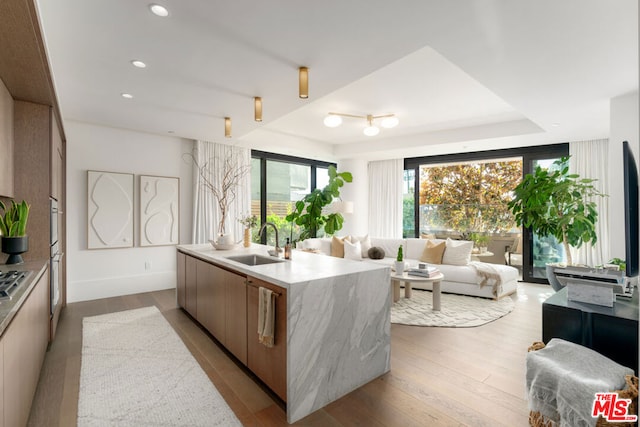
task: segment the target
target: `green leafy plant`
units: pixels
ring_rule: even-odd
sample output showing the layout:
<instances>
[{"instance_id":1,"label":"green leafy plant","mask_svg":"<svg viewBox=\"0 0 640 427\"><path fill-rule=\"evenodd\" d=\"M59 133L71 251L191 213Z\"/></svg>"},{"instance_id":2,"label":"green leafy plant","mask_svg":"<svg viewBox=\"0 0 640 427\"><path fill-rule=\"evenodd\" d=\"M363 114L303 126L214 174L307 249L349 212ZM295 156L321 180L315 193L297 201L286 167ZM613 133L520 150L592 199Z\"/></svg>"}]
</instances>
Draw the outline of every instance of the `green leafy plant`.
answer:
<instances>
[{"instance_id":1,"label":"green leafy plant","mask_svg":"<svg viewBox=\"0 0 640 427\"><path fill-rule=\"evenodd\" d=\"M248 215L246 216L238 219L238 223L239 222L246 228L254 228L258 225L258 220L256 215Z\"/></svg>"},{"instance_id":2,"label":"green leafy plant","mask_svg":"<svg viewBox=\"0 0 640 427\"><path fill-rule=\"evenodd\" d=\"M306 195L299 201L295 203L294 210L286 216L286 220L294 223L301 227L300 236L299 240L304 240L308 238L315 237L317 232L323 228L326 234L330 235L341 229L344 221L343 216L339 213L335 213L323 214L323 208L329 205L332 201L340 196L340 188L343 187L345 182L352 182L352 174L348 172L338 172L333 165L328 167L329 183L322 189L316 189Z\"/></svg>"},{"instance_id":3,"label":"green leafy plant","mask_svg":"<svg viewBox=\"0 0 640 427\"><path fill-rule=\"evenodd\" d=\"M620 270L622 271L626 271L626 261L620 258L616 258L618 257L612 259L607 263L613 265L618 265Z\"/></svg>"},{"instance_id":4,"label":"green leafy plant","mask_svg":"<svg viewBox=\"0 0 640 427\"><path fill-rule=\"evenodd\" d=\"M596 180L581 178L576 174L569 174L568 161L570 157L564 157L554 162L549 169L537 167L533 174L527 174L514 190L514 198L507 204L514 216L518 225L524 225L540 236L554 236L564 246L568 264L573 264L569 246L578 248L585 243L594 244L597 240L595 225L598 217L596 209L597 205L592 198L606 196L600 192L591 184Z\"/></svg>"},{"instance_id":5,"label":"green leafy plant","mask_svg":"<svg viewBox=\"0 0 640 427\"><path fill-rule=\"evenodd\" d=\"M395 259L399 262L402 262L403 260L403 248L401 244L398 249L397 255L397 259Z\"/></svg>"},{"instance_id":6,"label":"green leafy plant","mask_svg":"<svg viewBox=\"0 0 640 427\"><path fill-rule=\"evenodd\" d=\"M10 205L8 208L0 199L0 207L4 213L4 215L0 217L0 233L6 237L20 237L26 235L26 228L30 207L24 200L19 204L12 200Z\"/></svg>"}]
</instances>

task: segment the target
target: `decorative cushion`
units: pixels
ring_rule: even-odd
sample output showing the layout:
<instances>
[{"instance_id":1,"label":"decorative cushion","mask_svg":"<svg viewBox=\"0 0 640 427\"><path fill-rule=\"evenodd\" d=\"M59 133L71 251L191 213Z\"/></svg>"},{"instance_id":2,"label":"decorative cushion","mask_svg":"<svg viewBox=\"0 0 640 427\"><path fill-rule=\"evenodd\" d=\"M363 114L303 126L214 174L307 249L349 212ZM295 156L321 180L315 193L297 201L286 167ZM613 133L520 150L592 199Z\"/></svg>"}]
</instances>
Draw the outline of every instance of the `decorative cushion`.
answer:
<instances>
[{"instance_id":1,"label":"decorative cushion","mask_svg":"<svg viewBox=\"0 0 640 427\"><path fill-rule=\"evenodd\" d=\"M427 240L424 249L419 261L425 262L431 264L442 264L443 255L445 251L446 247L446 242L444 241L437 243L431 240Z\"/></svg>"},{"instance_id":2,"label":"decorative cushion","mask_svg":"<svg viewBox=\"0 0 640 427\"><path fill-rule=\"evenodd\" d=\"M371 247L368 251L368 257L372 259L384 259L385 257L385 252L382 248L378 247Z\"/></svg>"},{"instance_id":3,"label":"decorative cushion","mask_svg":"<svg viewBox=\"0 0 640 427\"><path fill-rule=\"evenodd\" d=\"M443 255L442 264L459 265L469 265L471 254L473 247L473 241L460 241L447 238L446 243L446 248Z\"/></svg>"},{"instance_id":4,"label":"decorative cushion","mask_svg":"<svg viewBox=\"0 0 640 427\"><path fill-rule=\"evenodd\" d=\"M362 255L361 242L357 241L353 243L346 239L344 239L344 258L347 259L358 260L362 260Z\"/></svg>"},{"instance_id":5,"label":"decorative cushion","mask_svg":"<svg viewBox=\"0 0 640 427\"><path fill-rule=\"evenodd\" d=\"M359 242L361 246L361 258L367 258L369 249L372 247L370 239L368 234L366 235L361 237L351 236L350 240L352 243Z\"/></svg>"},{"instance_id":6,"label":"decorative cushion","mask_svg":"<svg viewBox=\"0 0 640 427\"><path fill-rule=\"evenodd\" d=\"M331 242L331 250L330 255L336 257L343 258L344 256L344 242L345 240L349 240L349 236L345 236L340 238L333 236Z\"/></svg>"}]
</instances>

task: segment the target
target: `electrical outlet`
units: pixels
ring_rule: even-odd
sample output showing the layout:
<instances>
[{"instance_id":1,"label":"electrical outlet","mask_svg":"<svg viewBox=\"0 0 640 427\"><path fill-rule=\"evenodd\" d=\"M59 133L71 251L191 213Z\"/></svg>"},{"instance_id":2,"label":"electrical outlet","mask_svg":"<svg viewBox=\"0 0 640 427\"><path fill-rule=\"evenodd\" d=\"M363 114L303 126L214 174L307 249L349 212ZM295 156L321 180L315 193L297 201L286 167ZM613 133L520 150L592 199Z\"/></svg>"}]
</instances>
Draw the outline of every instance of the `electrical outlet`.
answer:
<instances>
[{"instance_id":1,"label":"electrical outlet","mask_svg":"<svg viewBox=\"0 0 640 427\"><path fill-rule=\"evenodd\" d=\"M151 270L152 264L150 260L146 260L145 263L145 270L147 271Z\"/></svg>"}]
</instances>

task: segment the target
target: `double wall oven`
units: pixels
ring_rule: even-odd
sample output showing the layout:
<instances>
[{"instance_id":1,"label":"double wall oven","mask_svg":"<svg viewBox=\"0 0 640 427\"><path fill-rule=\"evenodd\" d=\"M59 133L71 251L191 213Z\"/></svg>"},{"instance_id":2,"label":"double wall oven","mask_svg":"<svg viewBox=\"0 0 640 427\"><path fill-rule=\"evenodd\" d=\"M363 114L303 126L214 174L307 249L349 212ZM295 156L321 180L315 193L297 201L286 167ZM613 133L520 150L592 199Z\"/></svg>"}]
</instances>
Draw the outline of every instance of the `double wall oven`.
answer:
<instances>
[{"instance_id":1,"label":"double wall oven","mask_svg":"<svg viewBox=\"0 0 640 427\"><path fill-rule=\"evenodd\" d=\"M50 284L50 310L51 316L54 316L57 308L61 301L59 277L59 272L62 255L58 239L59 217L61 213L58 208L58 202L52 198L50 200Z\"/></svg>"}]
</instances>

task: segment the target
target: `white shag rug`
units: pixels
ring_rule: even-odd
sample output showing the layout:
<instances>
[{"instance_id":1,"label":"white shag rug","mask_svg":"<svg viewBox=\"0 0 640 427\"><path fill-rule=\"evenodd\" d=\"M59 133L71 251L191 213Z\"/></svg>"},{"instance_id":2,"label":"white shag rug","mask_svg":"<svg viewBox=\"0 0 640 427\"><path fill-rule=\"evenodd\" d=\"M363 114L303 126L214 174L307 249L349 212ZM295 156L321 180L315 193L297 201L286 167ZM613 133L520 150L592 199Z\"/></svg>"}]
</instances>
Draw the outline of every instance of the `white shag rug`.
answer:
<instances>
[{"instance_id":1,"label":"white shag rug","mask_svg":"<svg viewBox=\"0 0 640 427\"><path fill-rule=\"evenodd\" d=\"M83 318L83 338L77 426L89 426L241 426L240 422L176 333L155 306Z\"/></svg>"},{"instance_id":2,"label":"white shag rug","mask_svg":"<svg viewBox=\"0 0 640 427\"><path fill-rule=\"evenodd\" d=\"M401 299L392 305L391 312L391 323L419 326L452 327L476 327L493 321L511 312L515 305L512 299L507 296L497 301L490 299L443 293L441 295L441 311L432 311L432 291L414 290L410 299L404 298L404 291L401 291Z\"/></svg>"}]
</instances>

